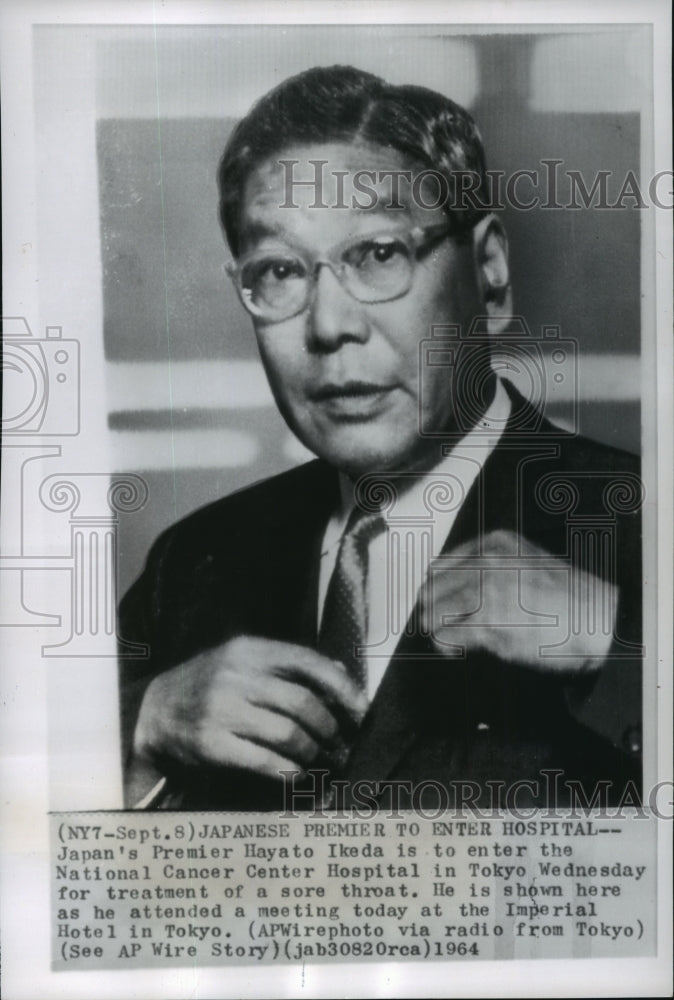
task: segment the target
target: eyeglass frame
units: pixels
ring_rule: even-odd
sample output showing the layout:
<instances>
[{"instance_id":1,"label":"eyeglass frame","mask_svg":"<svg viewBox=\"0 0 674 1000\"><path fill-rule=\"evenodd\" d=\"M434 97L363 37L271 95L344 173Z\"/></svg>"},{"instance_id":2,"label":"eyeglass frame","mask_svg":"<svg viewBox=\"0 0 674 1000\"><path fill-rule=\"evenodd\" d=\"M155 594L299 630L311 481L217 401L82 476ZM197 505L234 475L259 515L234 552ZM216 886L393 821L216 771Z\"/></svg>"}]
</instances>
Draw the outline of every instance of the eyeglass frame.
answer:
<instances>
[{"instance_id":1,"label":"eyeglass frame","mask_svg":"<svg viewBox=\"0 0 674 1000\"><path fill-rule=\"evenodd\" d=\"M302 305L287 315L271 318L254 306L241 283L241 270L249 260L262 251L255 250L243 255L239 261L233 260L225 264L225 269L233 283L242 304L249 314L268 323L283 322L298 315L306 309L314 296L320 268L325 265L332 271L342 287L355 301L370 305L397 300L410 292L416 264L422 251L429 252L433 246L450 236L459 237L464 234L463 230L457 231L452 219L445 222L413 227L404 233L388 230L379 231L345 240L333 247L328 256L318 257L310 268L302 253L287 246L288 251L293 254L305 265L308 279L307 292ZM399 292L376 299L361 299L346 286L343 279L344 270L349 266L346 261L334 259L351 247L383 236L397 237L406 243L412 242L413 254L410 259L412 263L409 284Z\"/></svg>"}]
</instances>

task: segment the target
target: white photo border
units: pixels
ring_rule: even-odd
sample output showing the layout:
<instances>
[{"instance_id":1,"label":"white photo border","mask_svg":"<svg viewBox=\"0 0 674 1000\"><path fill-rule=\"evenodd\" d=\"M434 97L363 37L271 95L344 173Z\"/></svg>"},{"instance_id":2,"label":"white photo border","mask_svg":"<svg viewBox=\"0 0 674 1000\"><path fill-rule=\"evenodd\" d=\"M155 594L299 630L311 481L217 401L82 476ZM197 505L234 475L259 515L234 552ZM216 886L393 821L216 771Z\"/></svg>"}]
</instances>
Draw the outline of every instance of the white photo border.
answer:
<instances>
[{"instance_id":1,"label":"white photo border","mask_svg":"<svg viewBox=\"0 0 674 1000\"><path fill-rule=\"evenodd\" d=\"M30 630L16 629L0 633L2 653L3 720L1 768L3 803L2 856L3 986L9 1000L64 998L321 996L607 996L669 995L672 946L671 865L671 823L660 823L658 850L658 958L641 959L465 963L432 963L249 968L196 968L102 972L50 972L50 948L47 813L54 803L53 774L49 761L50 735L48 661L39 669L25 669ZM48 263L40 253L42 235L36 188L46 182L37 169L33 90L33 24L117 25L220 24L389 24L452 23L459 30L483 23L514 31L563 23L581 31L585 25L652 23L654 46L654 121L652 160L660 170L671 168L670 13L665 2L597 2L591 9L582 3L486 2L477 8L468 2L265 2L113 2L10 0L0 9L0 51L3 140L3 315L28 318L38 331L62 320L43 313L42 300L49 282ZM652 230L642 241L642 330L657 329L657 354L644 369L643 397L655 390L658 400L658 426L643 428L657 443L657 468L649 471L657 481L657 545L659 560L648 581L657 618L660 664L658 712L658 778L665 779L671 759L672 634L671 630L672 550L671 498L674 491L672 443L672 225L669 213L657 212ZM101 466L100 442L105 439L104 413L97 413L95 401L105 395L102 360L83 351L82 408L90 420L78 440L78 470L93 472ZM104 808L122 779L109 733L104 756L95 763L110 777L106 788L86 791L87 809ZM88 300L93 293L75 286L73 296L78 304L62 330L64 338L77 322L77 309L102 308ZM117 697L112 670L103 682L91 680L91 695L101 703ZM68 152L54 147L55 164L68 163ZM97 193L84 185L79 197L93 199ZM48 572L36 589L49 593ZM3 500L12 488L3 476ZM7 594L0 579L0 597ZM82 796L88 779L82 776Z\"/></svg>"}]
</instances>

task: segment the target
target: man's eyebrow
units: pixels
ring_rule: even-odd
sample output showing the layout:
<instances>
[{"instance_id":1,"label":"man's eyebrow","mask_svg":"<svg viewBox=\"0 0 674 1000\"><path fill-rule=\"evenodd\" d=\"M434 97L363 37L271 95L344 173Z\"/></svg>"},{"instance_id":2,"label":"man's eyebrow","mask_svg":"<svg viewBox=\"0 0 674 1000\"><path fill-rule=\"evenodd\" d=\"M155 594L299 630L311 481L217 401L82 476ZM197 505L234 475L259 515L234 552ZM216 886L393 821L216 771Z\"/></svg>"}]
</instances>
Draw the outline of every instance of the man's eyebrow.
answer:
<instances>
[{"instance_id":1,"label":"man's eyebrow","mask_svg":"<svg viewBox=\"0 0 674 1000\"><path fill-rule=\"evenodd\" d=\"M243 242L255 242L268 237L274 237L289 245L293 245L294 241L292 236L283 225L261 219L248 219L242 230ZM354 211L351 218L355 220L360 219L366 221L368 217L390 215L392 220L408 217L410 213L408 206L403 206L399 209L390 208L387 204L377 203L374 207ZM353 235L356 236L361 235L355 225ZM339 212L339 207L334 209ZM366 231L363 235L367 235Z\"/></svg>"},{"instance_id":2,"label":"man's eyebrow","mask_svg":"<svg viewBox=\"0 0 674 1000\"><path fill-rule=\"evenodd\" d=\"M243 233L245 241L256 241L263 238L271 236L277 237L285 239L286 235L282 226L260 220L246 221Z\"/></svg>"},{"instance_id":3,"label":"man's eyebrow","mask_svg":"<svg viewBox=\"0 0 674 1000\"><path fill-rule=\"evenodd\" d=\"M391 213L392 217L409 215L411 210L409 205L405 204L396 204L391 202L390 195L386 196L382 195L373 206L355 206L356 217L361 216L365 217L373 215L379 215Z\"/></svg>"}]
</instances>

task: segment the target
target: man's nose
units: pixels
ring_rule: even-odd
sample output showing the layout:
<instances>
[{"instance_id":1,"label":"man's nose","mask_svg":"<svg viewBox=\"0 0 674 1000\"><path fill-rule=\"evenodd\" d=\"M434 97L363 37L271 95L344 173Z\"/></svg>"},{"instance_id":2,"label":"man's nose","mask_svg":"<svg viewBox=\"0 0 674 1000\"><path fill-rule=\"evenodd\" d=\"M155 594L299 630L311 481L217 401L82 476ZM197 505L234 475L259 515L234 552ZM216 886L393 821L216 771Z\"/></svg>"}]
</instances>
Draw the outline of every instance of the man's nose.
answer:
<instances>
[{"instance_id":1,"label":"man's nose","mask_svg":"<svg viewBox=\"0 0 674 1000\"><path fill-rule=\"evenodd\" d=\"M342 285L339 279L328 264L320 264L315 279L314 293L308 318L309 328L309 335L315 347L325 350L334 350L344 341L365 341L369 335L369 324L364 308Z\"/></svg>"}]
</instances>

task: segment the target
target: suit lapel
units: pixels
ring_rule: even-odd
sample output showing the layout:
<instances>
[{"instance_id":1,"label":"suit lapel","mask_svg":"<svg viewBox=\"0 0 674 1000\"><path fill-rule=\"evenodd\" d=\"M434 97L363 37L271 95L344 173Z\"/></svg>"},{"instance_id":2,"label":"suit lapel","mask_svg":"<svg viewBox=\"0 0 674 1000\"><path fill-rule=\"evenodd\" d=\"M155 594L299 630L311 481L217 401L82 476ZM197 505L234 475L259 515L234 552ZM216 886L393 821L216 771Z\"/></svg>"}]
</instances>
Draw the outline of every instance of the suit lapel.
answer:
<instances>
[{"instance_id":1,"label":"suit lapel","mask_svg":"<svg viewBox=\"0 0 674 1000\"><path fill-rule=\"evenodd\" d=\"M465 670L457 671L453 698L447 683L447 674L428 637L405 633L400 640L364 722L349 762L346 777L351 781L366 779L373 782L385 780L392 774L416 742L427 732L434 693L449 697L452 702L447 708L446 718L449 723L457 698L461 701L460 686L468 682ZM534 408L508 385L517 425L511 417L499 442L488 458L469 491L442 549L443 555L465 542L497 529L521 531L520 507L518 493L518 471L523 460L532 454L555 456L558 447L552 442L542 443L535 431L521 434L523 413L533 427L539 427L540 418ZM418 603L410 620L418 620Z\"/></svg>"},{"instance_id":2,"label":"suit lapel","mask_svg":"<svg viewBox=\"0 0 674 1000\"><path fill-rule=\"evenodd\" d=\"M273 538L274 550L260 555L260 561L264 560L265 588L255 588L250 612L254 621L262 624L263 631L271 637L308 646L315 646L317 633L317 598L322 540L328 518L338 503L339 492L336 473L323 462L313 462L307 468L307 473L297 490L284 501L283 509L272 510L273 521L264 538Z\"/></svg>"},{"instance_id":3,"label":"suit lapel","mask_svg":"<svg viewBox=\"0 0 674 1000\"><path fill-rule=\"evenodd\" d=\"M411 709L415 701L415 663L394 656L389 664L378 690L364 721L346 769L345 776L351 783L360 780L379 781L389 777L398 762L417 738L419 720Z\"/></svg>"}]
</instances>

